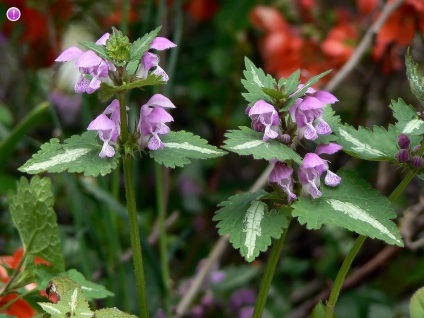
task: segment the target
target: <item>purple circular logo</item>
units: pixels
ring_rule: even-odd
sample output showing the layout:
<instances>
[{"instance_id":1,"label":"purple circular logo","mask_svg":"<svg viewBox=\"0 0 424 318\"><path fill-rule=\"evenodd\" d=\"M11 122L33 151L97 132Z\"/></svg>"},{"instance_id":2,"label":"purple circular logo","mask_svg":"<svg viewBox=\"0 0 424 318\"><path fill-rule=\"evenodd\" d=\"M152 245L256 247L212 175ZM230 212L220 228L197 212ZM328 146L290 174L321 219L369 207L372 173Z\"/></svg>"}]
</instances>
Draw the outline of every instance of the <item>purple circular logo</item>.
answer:
<instances>
[{"instance_id":1,"label":"purple circular logo","mask_svg":"<svg viewBox=\"0 0 424 318\"><path fill-rule=\"evenodd\" d=\"M8 19L9 20L14 22L15 21L19 20L20 16L21 18L21 13L19 9L15 7L12 7L7 10L6 15Z\"/></svg>"}]
</instances>

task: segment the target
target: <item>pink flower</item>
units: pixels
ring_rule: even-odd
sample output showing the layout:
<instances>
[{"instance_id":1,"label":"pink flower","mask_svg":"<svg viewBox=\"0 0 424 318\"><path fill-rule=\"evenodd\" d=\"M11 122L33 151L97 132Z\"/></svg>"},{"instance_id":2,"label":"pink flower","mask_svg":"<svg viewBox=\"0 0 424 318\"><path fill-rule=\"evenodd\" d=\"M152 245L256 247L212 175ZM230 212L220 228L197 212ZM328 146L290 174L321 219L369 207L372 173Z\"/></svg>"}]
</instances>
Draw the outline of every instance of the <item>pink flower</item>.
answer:
<instances>
[{"instance_id":1,"label":"pink flower","mask_svg":"<svg viewBox=\"0 0 424 318\"><path fill-rule=\"evenodd\" d=\"M76 60L75 65L78 69L80 73L80 76L75 85L75 93L82 93L86 92L90 94L97 90L100 86L101 82L106 82L109 78L109 71L115 71L116 69L112 63L97 56L95 52L89 50L85 52L77 47L70 47L61 53L55 60L57 62L66 62ZM106 33L95 43L99 45L105 45L110 33Z\"/></svg>"},{"instance_id":2,"label":"pink flower","mask_svg":"<svg viewBox=\"0 0 424 318\"><path fill-rule=\"evenodd\" d=\"M150 52L146 52L142 57L140 65L136 75L138 77L143 79L147 77L148 71L154 68L152 72L153 74L160 75L164 81L168 81L169 78L165 71L159 66L159 56L156 54ZM155 49L160 51L175 47L177 45L166 38L162 37L156 37L152 42L149 49Z\"/></svg>"},{"instance_id":3,"label":"pink flower","mask_svg":"<svg viewBox=\"0 0 424 318\"><path fill-rule=\"evenodd\" d=\"M322 194L319 189L320 185L320 178L323 172L327 172L324 180L326 185L333 187L337 186L340 182L341 178L334 173L329 170L328 161L320 158L319 155L324 153L327 154L333 154L343 148L339 145L334 143L329 143L331 144L319 145L314 153L307 153L305 156L302 164L299 168L298 174L299 180L302 185L302 193L311 195L314 199L320 197Z\"/></svg>"},{"instance_id":4,"label":"pink flower","mask_svg":"<svg viewBox=\"0 0 424 318\"><path fill-rule=\"evenodd\" d=\"M288 203L292 200L298 198L293 192L293 181L292 176L293 172L293 168L281 162L276 162L268 178L269 182L276 183L281 187L288 197Z\"/></svg>"},{"instance_id":5,"label":"pink flower","mask_svg":"<svg viewBox=\"0 0 424 318\"><path fill-rule=\"evenodd\" d=\"M247 113L252 120L252 127L255 131L264 132L263 140L266 141L270 139L274 139L278 137L279 125L279 118L278 113L274 107L263 100L258 100L253 106L249 106L246 110Z\"/></svg>"},{"instance_id":6,"label":"pink flower","mask_svg":"<svg viewBox=\"0 0 424 318\"><path fill-rule=\"evenodd\" d=\"M87 130L97 130L99 138L103 141L103 146L101 151L99 155L101 158L108 157L113 157L115 154L115 149L111 146L116 144L117 140L120 134L120 114L119 101L116 99L111 102L111 103L105 110L105 111L94 119L88 126ZM110 114L110 117L106 116Z\"/></svg>"},{"instance_id":7,"label":"pink flower","mask_svg":"<svg viewBox=\"0 0 424 318\"><path fill-rule=\"evenodd\" d=\"M175 105L166 97L160 94L155 94L150 98L148 102L141 107L140 114L140 120L137 129L140 133L139 143L142 148L148 147L151 150L163 149L164 145L159 137L159 135L167 134L170 130L168 126L164 124L173 121L173 117L164 109L169 108L175 108Z\"/></svg>"},{"instance_id":8,"label":"pink flower","mask_svg":"<svg viewBox=\"0 0 424 318\"><path fill-rule=\"evenodd\" d=\"M317 139L319 134L324 135L330 134L332 131L329 125L321 118L326 104L332 104L338 101L336 97L330 93L325 91L317 91L309 87L305 97L297 99L296 103L289 109L292 121L296 123L298 128L297 132L299 139L303 137L309 140L313 140ZM303 85L299 85L300 90Z\"/></svg>"}]
</instances>

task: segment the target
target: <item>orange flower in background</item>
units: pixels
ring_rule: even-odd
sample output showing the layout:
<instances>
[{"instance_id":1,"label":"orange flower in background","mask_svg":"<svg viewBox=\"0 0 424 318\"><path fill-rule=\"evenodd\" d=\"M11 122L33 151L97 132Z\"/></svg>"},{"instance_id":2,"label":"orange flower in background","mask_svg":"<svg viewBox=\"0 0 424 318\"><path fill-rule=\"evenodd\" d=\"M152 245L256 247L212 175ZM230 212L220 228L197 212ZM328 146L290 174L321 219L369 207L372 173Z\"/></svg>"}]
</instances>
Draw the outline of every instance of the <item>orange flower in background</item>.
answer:
<instances>
[{"instance_id":1,"label":"orange flower in background","mask_svg":"<svg viewBox=\"0 0 424 318\"><path fill-rule=\"evenodd\" d=\"M373 51L373 57L375 60L382 61L383 67L383 71L386 73L403 68L403 57L405 48L410 45L416 32L420 32L424 35L424 1L420 0L405 0L405 2L390 16L377 34L376 41ZM377 7L377 1L362 0L358 0L358 8L361 14L366 14L376 12L380 13ZM374 19L378 17L377 15Z\"/></svg>"},{"instance_id":2,"label":"orange flower in background","mask_svg":"<svg viewBox=\"0 0 424 318\"><path fill-rule=\"evenodd\" d=\"M0 256L0 279L3 283L7 283L9 277L6 268L16 269L22 258L24 252L22 248L18 248L12 256ZM13 316L20 318L30 318L34 316L37 312L23 299L19 299L16 301L1 313L7 314ZM11 293L4 296L0 297L0 307L5 305L19 296L19 295L15 293ZM39 257L35 257L34 264L45 264L49 266L51 264ZM29 290L35 288L35 284L30 284L25 287Z\"/></svg>"},{"instance_id":3,"label":"orange flower in background","mask_svg":"<svg viewBox=\"0 0 424 318\"><path fill-rule=\"evenodd\" d=\"M325 39L322 43L321 46L323 53L329 58L330 58L334 68L339 68L348 60L355 50L358 39L358 32L356 28L347 14L339 10L338 15L338 23L330 30Z\"/></svg>"}]
</instances>

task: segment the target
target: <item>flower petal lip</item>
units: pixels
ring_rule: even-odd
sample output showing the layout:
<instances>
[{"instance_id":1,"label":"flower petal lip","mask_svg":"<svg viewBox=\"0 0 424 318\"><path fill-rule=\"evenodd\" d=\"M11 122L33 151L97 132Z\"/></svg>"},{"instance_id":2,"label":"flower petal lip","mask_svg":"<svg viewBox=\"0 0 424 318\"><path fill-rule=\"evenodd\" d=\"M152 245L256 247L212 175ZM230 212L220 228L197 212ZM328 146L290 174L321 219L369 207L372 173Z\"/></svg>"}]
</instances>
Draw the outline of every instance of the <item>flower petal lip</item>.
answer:
<instances>
[{"instance_id":1,"label":"flower petal lip","mask_svg":"<svg viewBox=\"0 0 424 318\"><path fill-rule=\"evenodd\" d=\"M85 52L83 51L77 47L70 47L61 53L55 60L57 62L67 62L78 58Z\"/></svg>"},{"instance_id":2,"label":"flower petal lip","mask_svg":"<svg viewBox=\"0 0 424 318\"><path fill-rule=\"evenodd\" d=\"M150 48L152 49L161 50L165 50L171 48L178 46L177 45L168 39L164 37L156 37L152 42Z\"/></svg>"}]
</instances>

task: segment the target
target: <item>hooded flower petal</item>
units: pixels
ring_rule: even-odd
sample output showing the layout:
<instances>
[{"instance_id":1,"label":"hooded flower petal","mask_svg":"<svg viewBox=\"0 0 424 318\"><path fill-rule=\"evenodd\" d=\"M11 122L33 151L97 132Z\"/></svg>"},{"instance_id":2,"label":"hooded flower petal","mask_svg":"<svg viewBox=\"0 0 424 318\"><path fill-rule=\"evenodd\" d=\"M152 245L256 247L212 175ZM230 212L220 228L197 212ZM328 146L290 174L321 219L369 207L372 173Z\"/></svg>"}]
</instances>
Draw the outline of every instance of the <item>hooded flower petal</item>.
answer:
<instances>
[{"instance_id":1,"label":"hooded flower petal","mask_svg":"<svg viewBox=\"0 0 424 318\"><path fill-rule=\"evenodd\" d=\"M66 62L79 58L84 52L80 49L76 47L70 47L61 53L55 60L57 62Z\"/></svg>"},{"instance_id":2,"label":"hooded flower petal","mask_svg":"<svg viewBox=\"0 0 424 318\"><path fill-rule=\"evenodd\" d=\"M158 106L164 108L176 108L174 104L165 96L161 94L156 94L152 96L146 104L149 106Z\"/></svg>"},{"instance_id":3,"label":"hooded flower petal","mask_svg":"<svg viewBox=\"0 0 424 318\"><path fill-rule=\"evenodd\" d=\"M110 35L110 33L106 33L102 35L95 43L99 45L106 45L106 41L109 39Z\"/></svg>"},{"instance_id":4,"label":"hooded flower petal","mask_svg":"<svg viewBox=\"0 0 424 318\"><path fill-rule=\"evenodd\" d=\"M150 48L153 49L159 50L163 50L175 47L177 46L176 44L164 37L155 37L155 38L152 42Z\"/></svg>"},{"instance_id":5,"label":"hooded flower petal","mask_svg":"<svg viewBox=\"0 0 424 318\"><path fill-rule=\"evenodd\" d=\"M339 101L334 95L326 91L318 91L312 94L312 96L316 98L325 104L332 104Z\"/></svg>"},{"instance_id":6,"label":"hooded flower petal","mask_svg":"<svg viewBox=\"0 0 424 318\"><path fill-rule=\"evenodd\" d=\"M328 144L322 144L318 145L315 151L316 154L319 155L324 153L325 154L333 154L339 151L343 148L342 146L335 143L330 143Z\"/></svg>"},{"instance_id":7,"label":"hooded flower petal","mask_svg":"<svg viewBox=\"0 0 424 318\"><path fill-rule=\"evenodd\" d=\"M115 129L115 123L104 114L101 114L98 116L91 122L87 128L87 130L110 130Z\"/></svg>"},{"instance_id":8,"label":"hooded flower petal","mask_svg":"<svg viewBox=\"0 0 424 318\"><path fill-rule=\"evenodd\" d=\"M90 50L85 52L78 58L78 59L75 64L78 67L82 67L87 68L99 65L102 61L103 60L92 51Z\"/></svg>"}]
</instances>

